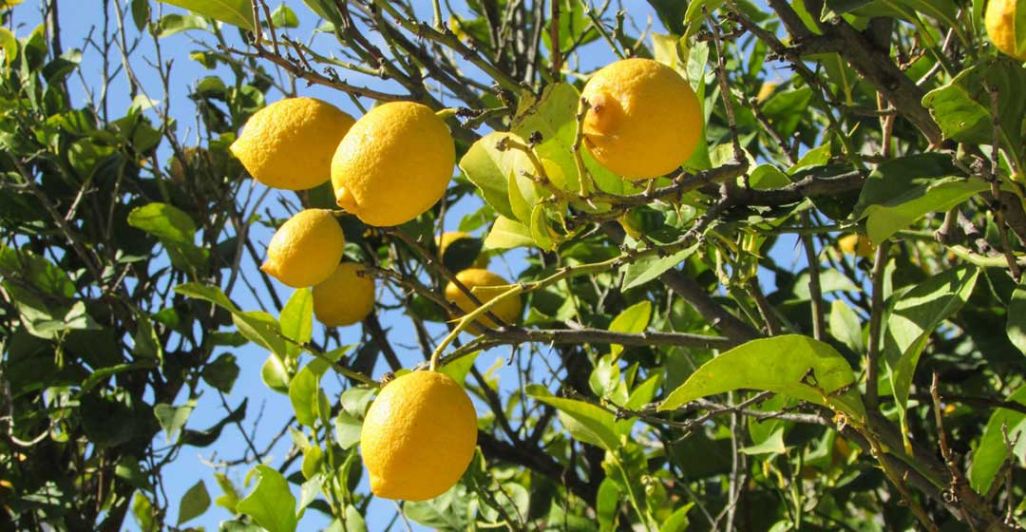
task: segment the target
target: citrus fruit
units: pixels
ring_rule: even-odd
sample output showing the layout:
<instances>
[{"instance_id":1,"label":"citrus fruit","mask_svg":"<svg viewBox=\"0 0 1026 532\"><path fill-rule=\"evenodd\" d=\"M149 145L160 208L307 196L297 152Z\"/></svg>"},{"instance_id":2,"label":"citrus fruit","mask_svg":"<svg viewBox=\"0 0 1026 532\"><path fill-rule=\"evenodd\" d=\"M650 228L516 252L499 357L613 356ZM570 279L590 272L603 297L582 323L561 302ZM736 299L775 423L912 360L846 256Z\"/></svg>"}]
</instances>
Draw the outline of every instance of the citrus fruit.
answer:
<instances>
[{"instance_id":1,"label":"citrus fruit","mask_svg":"<svg viewBox=\"0 0 1026 532\"><path fill-rule=\"evenodd\" d=\"M308 209L299 212L283 224L275 233L268 245L266 259L260 269L287 285L296 288L314 286L326 280L336 269L342 257L345 241L343 232L332 211L321 209Z\"/></svg>"},{"instance_id":2,"label":"citrus fruit","mask_svg":"<svg viewBox=\"0 0 1026 532\"><path fill-rule=\"evenodd\" d=\"M1019 46L1016 39L1017 22L1026 22L1026 18L1022 21L1017 21L1017 0L990 0L985 13L985 25L988 36L996 48L1005 54L1020 61L1026 61L1026 47Z\"/></svg>"},{"instance_id":3,"label":"citrus fruit","mask_svg":"<svg viewBox=\"0 0 1026 532\"><path fill-rule=\"evenodd\" d=\"M851 255L856 255L865 258L872 258L875 253L875 247L867 236L856 233L852 233L844 236L838 239L838 247L844 254Z\"/></svg>"},{"instance_id":4,"label":"citrus fruit","mask_svg":"<svg viewBox=\"0 0 1026 532\"><path fill-rule=\"evenodd\" d=\"M442 233L436 240L436 244L439 252L439 256L444 258L446 251L456 242L475 238L467 232L461 231L449 231ZM489 260L487 256L479 252L473 262L472 266L480 268L484 268L488 264Z\"/></svg>"},{"instance_id":5,"label":"citrus fruit","mask_svg":"<svg viewBox=\"0 0 1026 532\"><path fill-rule=\"evenodd\" d=\"M312 290L313 300L313 308L316 318L322 323L328 326L347 326L361 321L374 309L375 299L375 286L373 278L365 273L366 269L358 263L342 262L326 280L316 285Z\"/></svg>"},{"instance_id":6,"label":"citrus fruit","mask_svg":"<svg viewBox=\"0 0 1026 532\"><path fill-rule=\"evenodd\" d=\"M471 291L481 303L487 302L510 289L509 283L502 277L492 272L478 268L470 268L456 274L456 278ZM518 295L501 301L490 309L493 314L507 324L512 324L516 322L521 314L522 304L521 297ZM449 282L445 289L445 296L448 301L455 303L457 307L465 313L469 313L479 307L455 283ZM475 321L489 328L493 328L497 326L494 321L485 315ZM475 327L470 327L470 332L478 332Z\"/></svg>"},{"instance_id":7,"label":"citrus fruit","mask_svg":"<svg viewBox=\"0 0 1026 532\"><path fill-rule=\"evenodd\" d=\"M385 385L367 411L361 430L361 446L363 462L369 474L371 491L379 497L412 501L426 500L444 493L458 481L470 463L476 446L477 420L472 402L461 386L449 376L436 371L416 371L398 377Z\"/></svg>"},{"instance_id":8,"label":"citrus fruit","mask_svg":"<svg viewBox=\"0 0 1026 532\"><path fill-rule=\"evenodd\" d=\"M585 146L600 164L625 178L633 180L657 177L674 171L689 159L697 146L703 131L703 117L701 105L688 82L672 69L654 60L634 58L618 61L598 70L587 83L581 95L590 105L583 122Z\"/></svg>"},{"instance_id":9,"label":"citrus fruit","mask_svg":"<svg viewBox=\"0 0 1026 532\"><path fill-rule=\"evenodd\" d=\"M331 163L331 177L337 204L369 225L385 227L399 225L415 218L429 209L442 197L451 178L455 161L455 145L446 124L429 107L413 102L389 102L376 107L356 122L338 146Z\"/></svg>"},{"instance_id":10,"label":"citrus fruit","mask_svg":"<svg viewBox=\"0 0 1026 532\"><path fill-rule=\"evenodd\" d=\"M230 150L254 179L270 187L291 190L303 190L315 187L330 179L330 163L336 147L355 121L352 117L328 103L314 98L297 97L284 99L271 104L257 112L250 117L237 140L230 146Z\"/></svg>"}]
</instances>

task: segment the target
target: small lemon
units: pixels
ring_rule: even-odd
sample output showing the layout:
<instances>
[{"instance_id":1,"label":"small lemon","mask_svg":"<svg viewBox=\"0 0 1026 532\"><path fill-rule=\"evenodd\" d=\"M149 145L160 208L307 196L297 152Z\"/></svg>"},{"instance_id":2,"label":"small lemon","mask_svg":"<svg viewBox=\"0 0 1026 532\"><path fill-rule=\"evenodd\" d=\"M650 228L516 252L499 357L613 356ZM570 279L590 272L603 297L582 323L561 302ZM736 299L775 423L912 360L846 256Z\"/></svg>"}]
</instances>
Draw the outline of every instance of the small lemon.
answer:
<instances>
[{"instance_id":1,"label":"small lemon","mask_svg":"<svg viewBox=\"0 0 1026 532\"><path fill-rule=\"evenodd\" d=\"M470 268L456 274L456 278L473 293L476 298L483 303L490 301L499 295L509 290L509 283L499 275L483 269L475 268ZM505 299L489 309L493 314L507 324L516 323L522 311L522 304L521 295ZM445 296L448 301L455 303L457 307L465 313L471 312L478 307L455 283L449 282L445 289ZM497 326L494 321L486 316L482 316L475 321L489 328L493 328ZM475 327L470 327L470 332L478 332Z\"/></svg>"},{"instance_id":2,"label":"small lemon","mask_svg":"<svg viewBox=\"0 0 1026 532\"><path fill-rule=\"evenodd\" d=\"M323 209L307 209L296 214L282 225L273 236L268 246L266 260L260 269L287 285L296 288L314 286L326 280L337 268L342 257L345 241L343 232L331 211Z\"/></svg>"},{"instance_id":3,"label":"small lemon","mask_svg":"<svg viewBox=\"0 0 1026 532\"><path fill-rule=\"evenodd\" d=\"M838 247L844 254L851 255L856 255L865 258L872 258L875 253L875 247L867 236L856 233L852 233L844 236L838 239Z\"/></svg>"},{"instance_id":4,"label":"small lemon","mask_svg":"<svg viewBox=\"0 0 1026 532\"><path fill-rule=\"evenodd\" d=\"M442 494L457 482L470 464L476 446L477 422L475 410L469 396L456 381L443 373L432 371L416 371L401 376L386 384L368 410L361 429L361 444L362 458L369 475L371 491L379 497L412 501L426 500Z\"/></svg>"},{"instance_id":5,"label":"small lemon","mask_svg":"<svg viewBox=\"0 0 1026 532\"><path fill-rule=\"evenodd\" d=\"M375 289L374 280L366 273L366 269L358 263L342 262L326 280L316 285L312 290L314 314L321 323L333 327L350 325L361 321L373 310L375 301Z\"/></svg>"},{"instance_id":6,"label":"small lemon","mask_svg":"<svg viewBox=\"0 0 1026 532\"><path fill-rule=\"evenodd\" d=\"M586 84L582 96L590 106L583 123L585 143L590 152L603 166L627 179L634 180L658 177L676 170L688 160L698 145L703 129L703 115L701 105L688 82L672 69L654 60L633 58L618 61L598 70Z\"/></svg>"},{"instance_id":7,"label":"small lemon","mask_svg":"<svg viewBox=\"0 0 1026 532\"><path fill-rule=\"evenodd\" d=\"M284 99L269 105L250 117L238 139L230 146L230 150L254 179L270 187L291 190L304 190L313 188L329 180L331 159L337 146L354 122L352 117L328 103L314 98L299 97Z\"/></svg>"},{"instance_id":8,"label":"small lemon","mask_svg":"<svg viewBox=\"0 0 1026 532\"><path fill-rule=\"evenodd\" d=\"M461 240L475 238L467 232L461 231L450 231L442 233L436 240L436 244L439 252L439 257L444 257L446 252L452 244ZM486 267L489 261L487 255L480 253L476 256L472 266L482 268Z\"/></svg>"},{"instance_id":9,"label":"small lemon","mask_svg":"<svg viewBox=\"0 0 1026 532\"><path fill-rule=\"evenodd\" d=\"M429 209L443 196L452 175L455 158L455 145L446 124L429 107L413 102L389 102L376 107L355 123L338 146L331 164L331 177L337 204L369 225L385 227L399 225L415 218Z\"/></svg>"},{"instance_id":10,"label":"small lemon","mask_svg":"<svg viewBox=\"0 0 1026 532\"><path fill-rule=\"evenodd\" d=\"M1017 16L1017 0L990 0L985 13L985 25L989 38L996 48L1005 54L1020 61L1026 61L1026 47L1020 47L1016 40Z\"/></svg>"}]
</instances>

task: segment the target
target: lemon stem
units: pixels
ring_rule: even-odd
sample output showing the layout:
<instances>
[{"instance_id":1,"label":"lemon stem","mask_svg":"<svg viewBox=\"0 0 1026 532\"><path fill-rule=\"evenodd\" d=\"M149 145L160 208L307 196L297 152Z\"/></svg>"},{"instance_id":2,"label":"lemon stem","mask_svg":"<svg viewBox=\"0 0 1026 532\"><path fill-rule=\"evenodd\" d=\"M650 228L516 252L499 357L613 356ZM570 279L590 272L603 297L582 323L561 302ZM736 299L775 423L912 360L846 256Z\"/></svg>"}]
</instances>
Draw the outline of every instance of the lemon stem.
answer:
<instances>
[{"instance_id":1,"label":"lemon stem","mask_svg":"<svg viewBox=\"0 0 1026 532\"><path fill-rule=\"evenodd\" d=\"M499 303L509 298L522 293L525 288L522 284L512 285L510 289L502 293L461 317L453 329L442 341L436 348L432 354L429 367L433 372L437 369L439 359L446 348L454 341L457 336L479 317L483 315Z\"/></svg>"},{"instance_id":2,"label":"lemon stem","mask_svg":"<svg viewBox=\"0 0 1026 532\"><path fill-rule=\"evenodd\" d=\"M436 116L444 120L453 117L457 115L458 109L456 108L444 108L435 112Z\"/></svg>"}]
</instances>

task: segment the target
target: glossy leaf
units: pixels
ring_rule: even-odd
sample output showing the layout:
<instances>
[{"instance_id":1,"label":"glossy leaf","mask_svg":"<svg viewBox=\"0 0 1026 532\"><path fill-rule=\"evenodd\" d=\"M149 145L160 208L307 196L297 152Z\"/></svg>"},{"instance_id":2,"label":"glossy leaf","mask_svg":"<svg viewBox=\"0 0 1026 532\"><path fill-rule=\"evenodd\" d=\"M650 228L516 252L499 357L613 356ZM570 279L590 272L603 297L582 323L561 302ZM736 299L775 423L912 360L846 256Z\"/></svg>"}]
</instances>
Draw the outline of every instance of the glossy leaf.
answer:
<instances>
[{"instance_id":1,"label":"glossy leaf","mask_svg":"<svg viewBox=\"0 0 1026 532\"><path fill-rule=\"evenodd\" d=\"M615 451L619 446L619 439L616 432L614 415L598 406L578 400L555 397L541 385L529 385L525 390L528 396L556 408L559 412L561 421L575 439L598 446L610 451Z\"/></svg>"},{"instance_id":2,"label":"glossy leaf","mask_svg":"<svg viewBox=\"0 0 1026 532\"><path fill-rule=\"evenodd\" d=\"M832 346L808 337L792 334L750 341L720 355L703 365L667 397L659 407L660 411L672 410L701 397L742 389L770 391L805 401L830 407L857 418L863 418L865 410L857 393L852 387L855 381L854 373L844 358Z\"/></svg>"},{"instance_id":3,"label":"glossy leaf","mask_svg":"<svg viewBox=\"0 0 1026 532\"><path fill-rule=\"evenodd\" d=\"M970 485L979 493L986 494L990 489L1003 463L1007 460L1016 460L1022 467L1026 467L1026 414L1009 409L997 408L991 415L978 444L973 452L969 475ZM1026 407L1026 387L1022 387L1008 397L1008 401L1020 403ZM1006 430L1009 442L1014 442L1011 457L1005 437Z\"/></svg>"},{"instance_id":4,"label":"glossy leaf","mask_svg":"<svg viewBox=\"0 0 1026 532\"><path fill-rule=\"evenodd\" d=\"M252 0L159 0L165 3L178 6L200 15L231 24L250 31L255 29L252 15L253 11Z\"/></svg>"},{"instance_id":5,"label":"glossy leaf","mask_svg":"<svg viewBox=\"0 0 1026 532\"><path fill-rule=\"evenodd\" d=\"M257 476L257 483L254 489L236 505L236 510L240 513L247 515L269 532L293 532L296 528L297 523L296 508L296 501L289 488L287 481L277 470L265 465L259 465L249 474Z\"/></svg>"},{"instance_id":6,"label":"glossy leaf","mask_svg":"<svg viewBox=\"0 0 1026 532\"><path fill-rule=\"evenodd\" d=\"M645 300L629 307L616 316L610 324L608 330L612 332L625 333L639 333L644 331L647 327L651 319L652 311L652 302ZM624 349L622 345L613 344L610 351L614 358L620 355Z\"/></svg>"}]
</instances>

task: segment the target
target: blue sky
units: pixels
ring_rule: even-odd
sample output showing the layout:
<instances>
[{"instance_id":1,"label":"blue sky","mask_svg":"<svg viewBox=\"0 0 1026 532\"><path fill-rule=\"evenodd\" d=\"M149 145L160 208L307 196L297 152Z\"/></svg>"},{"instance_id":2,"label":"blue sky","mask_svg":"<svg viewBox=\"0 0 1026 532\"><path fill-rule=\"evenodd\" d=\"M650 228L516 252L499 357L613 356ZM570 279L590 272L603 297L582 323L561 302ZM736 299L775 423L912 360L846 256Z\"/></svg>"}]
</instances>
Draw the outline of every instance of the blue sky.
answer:
<instances>
[{"instance_id":1,"label":"blue sky","mask_svg":"<svg viewBox=\"0 0 1026 532\"><path fill-rule=\"evenodd\" d=\"M277 433L292 413L288 398L270 391L261 382L259 370L267 355L259 348L248 346L233 351L242 369L232 393L225 398L232 408L249 398L248 416L244 424L248 429L261 412L257 446L262 449L272 434ZM173 463L164 468L165 489L170 503L169 522L177 518L177 501L197 479L203 478L213 498L220 494L209 462L240 457L244 447L234 427L228 427L215 445L207 448L185 447ZM189 52L201 48L195 40L207 36L199 31L175 34L162 40L164 60L173 60L172 81L169 92L171 114L181 123L179 132L188 143L196 143L195 122L195 110L188 96L190 87L197 80L213 73L187 57ZM103 25L100 2L83 2L62 2L61 21L64 49L80 48L85 36ZM417 346L408 320L397 311L385 311L380 317L404 365L411 366L423 360L420 351L402 346ZM163 96L163 88L155 69L143 59L154 60L154 47L145 38L133 61L145 94L159 101ZM225 415L216 391L205 387L187 427L202 429L220 420ZM102 89L96 86L101 57L87 50L82 67L82 78L73 77L69 86L78 97ZM306 87L300 83L299 95L321 97L357 117L362 113L345 95L319 87ZM39 23L38 6L30 1L15 10L16 35L24 36ZM367 517L369 530L380 530L394 515L397 507L389 501L374 501ZM112 118L117 117L128 105L128 84L122 74L109 87ZM299 0L285 2L301 14L301 28L289 32L299 40L306 41L317 24ZM610 61L613 57L602 45L589 47L581 57L581 68L586 70ZM187 524L216 530L218 522L231 517L228 512L215 505L206 514ZM642 2L629 2L632 17L642 26L651 22L653 31L662 31L647 5ZM804 267L804 261L791 242L779 245L776 253L783 264L792 264L796 270ZM258 299L238 284L231 297L244 309L259 309ZM508 277L515 277L523 262L515 258L509 261L493 259L491 268ZM449 211L445 221L446 228L455 229L462 215L475 209L476 205L468 202ZM517 385L516 367L501 366L497 373L505 391ZM276 467L287 453L290 440L285 436L269 455L269 464ZM302 530L323 526L328 522L315 511L310 511L301 523ZM476 363L483 372L498 358L509 354L507 350L483 354ZM255 225L250 237L262 250L270 236L270 231ZM343 343L357 343L361 338L360 325L341 330ZM247 468L236 467L228 474L241 489ZM331 52L330 36L320 35L314 40L318 49ZM281 211L273 192L264 204L280 215ZM383 82L351 76L353 81L380 88ZM339 390L330 376L324 380L330 390ZM154 440L157 448L166 444L162 433ZM252 275L255 264L245 263L244 268ZM376 370L375 378L385 371L382 362ZM155 12L162 7L154 1L151 7ZM286 298L291 290L282 288L281 295ZM280 94L270 94L269 101L277 100ZM163 6L164 12L176 12L174 8ZM127 528L134 529L134 522L129 518ZM233 28L226 34L237 35ZM273 8L281 2L269 2Z\"/></svg>"}]
</instances>

